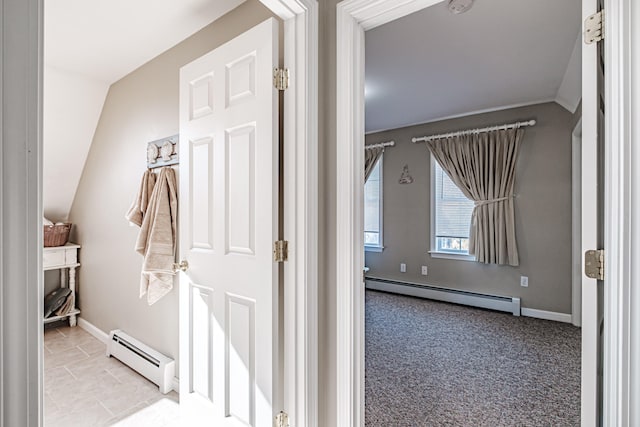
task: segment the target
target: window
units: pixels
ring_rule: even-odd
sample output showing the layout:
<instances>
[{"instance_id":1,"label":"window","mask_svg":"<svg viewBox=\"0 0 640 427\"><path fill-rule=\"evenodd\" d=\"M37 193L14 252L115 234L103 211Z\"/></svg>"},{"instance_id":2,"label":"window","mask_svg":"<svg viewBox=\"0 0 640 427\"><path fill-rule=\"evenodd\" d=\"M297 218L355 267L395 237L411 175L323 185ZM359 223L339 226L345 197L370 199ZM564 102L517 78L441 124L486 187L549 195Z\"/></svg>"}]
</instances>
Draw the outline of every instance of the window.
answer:
<instances>
[{"instance_id":1,"label":"window","mask_svg":"<svg viewBox=\"0 0 640 427\"><path fill-rule=\"evenodd\" d=\"M371 174L364 187L364 235L365 249L372 251L381 251L383 247L382 242L382 172L383 155L378 160Z\"/></svg>"},{"instance_id":2,"label":"window","mask_svg":"<svg viewBox=\"0 0 640 427\"><path fill-rule=\"evenodd\" d=\"M463 258L473 258L468 255L469 246L469 233L472 213L474 206L474 202L468 199L453 182L436 161L432 159L432 236L431 255L437 258L439 253L446 257Z\"/></svg>"}]
</instances>

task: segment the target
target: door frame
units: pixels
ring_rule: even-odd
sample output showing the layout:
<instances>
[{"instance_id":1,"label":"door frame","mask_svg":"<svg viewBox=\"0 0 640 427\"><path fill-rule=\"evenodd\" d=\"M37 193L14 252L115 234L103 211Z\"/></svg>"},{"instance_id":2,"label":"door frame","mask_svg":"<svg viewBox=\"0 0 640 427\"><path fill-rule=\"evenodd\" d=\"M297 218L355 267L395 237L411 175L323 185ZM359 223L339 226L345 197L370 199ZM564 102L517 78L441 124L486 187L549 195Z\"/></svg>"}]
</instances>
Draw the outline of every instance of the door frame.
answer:
<instances>
[{"instance_id":1,"label":"door frame","mask_svg":"<svg viewBox=\"0 0 640 427\"><path fill-rule=\"evenodd\" d=\"M604 369L604 425L634 425L640 423L640 412L631 405L640 398L640 375L637 364L640 359L640 294L634 284L640 276L640 249L632 237L640 237L640 171L631 165L640 163L640 76L640 31L631 24L640 20L640 6L632 0L605 0L606 17L605 40L607 71L605 78L607 111L605 136L606 146L606 183L605 218L606 229L605 316ZM336 166L337 198L336 255L336 302L337 318L336 419L360 427L364 422L364 307L362 272L364 266L362 202L364 123L364 31L371 29L439 2L439 0L345 0L337 5Z\"/></svg>"},{"instance_id":2,"label":"door frame","mask_svg":"<svg viewBox=\"0 0 640 427\"><path fill-rule=\"evenodd\" d=\"M0 427L17 425L40 427L43 421L43 379L42 272L42 87L43 53L43 0L0 0L1 17L0 50L0 154L0 231ZM318 5L316 0L259 0L284 21L285 64L290 71L290 88L285 92L284 165L285 170L284 191L285 239L289 240L290 258L284 267L285 285L284 315L287 320L284 326L284 404L293 425L316 427L318 415L318 326L317 322L318 196Z\"/></svg>"}]
</instances>

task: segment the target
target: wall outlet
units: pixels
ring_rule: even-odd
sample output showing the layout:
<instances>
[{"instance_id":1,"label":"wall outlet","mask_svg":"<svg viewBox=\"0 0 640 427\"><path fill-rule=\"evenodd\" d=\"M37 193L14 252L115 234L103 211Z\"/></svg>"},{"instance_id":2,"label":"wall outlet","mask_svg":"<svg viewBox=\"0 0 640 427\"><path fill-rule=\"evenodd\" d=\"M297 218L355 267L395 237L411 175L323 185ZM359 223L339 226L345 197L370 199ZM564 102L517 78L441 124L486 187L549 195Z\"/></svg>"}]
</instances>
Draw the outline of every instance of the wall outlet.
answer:
<instances>
[{"instance_id":1,"label":"wall outlet","mask_svg":"<svg viewBox=\"0 0 640 427\"><path fill-rule=\"evenodd\" d=\"M421 274L427 276L428 272L428 266L422 266L421 269Z\"/></svg>"},{"instance_id":2,"label":"wall outlet","mask_svg":"<svg viewBox=\"0 0 640 427\"><path fill-rule=\"evenodd\" d=\"M521 286L524 287L528 287L528 276L521 276L520 283Z\"/></svg>"},{"instance_id":3,"label":"wall outlet","mask_svg":"<svg viewBox=\"0 0 640 427\"><path fill-rule=\"evenodd\" d=\"M406 265L405 263L401 263L400 266L400 272L405 273L406 273Z\"/></svg>"}]
</instances>

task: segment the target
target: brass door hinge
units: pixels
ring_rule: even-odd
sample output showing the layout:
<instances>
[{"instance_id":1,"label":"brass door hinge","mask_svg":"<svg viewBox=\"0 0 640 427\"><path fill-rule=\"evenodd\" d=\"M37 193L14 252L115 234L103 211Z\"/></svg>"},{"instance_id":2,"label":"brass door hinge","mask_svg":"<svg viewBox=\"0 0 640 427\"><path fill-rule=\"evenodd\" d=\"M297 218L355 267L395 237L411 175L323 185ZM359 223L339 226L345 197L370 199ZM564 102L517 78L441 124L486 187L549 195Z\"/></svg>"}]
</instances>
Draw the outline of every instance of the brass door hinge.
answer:
<instances>
[{"instance_id":1,"label":"brass door hinge","mask_svg":"<svg viewBox=\"0 0 640 427\"><path fill-rule=\"evenodd\" d=\"M287 261L288 257L288 241L284 240L279 240L274 243L273 255L274 257L274 262L283 262Z\"/></svg>"},{"instance_id":2,"label":"brass door hinge","mask_svg":"<svg viewBox=\"0 0 640 427\"><path fill-rule=\"evenodd\" d=\"M273 82L274 86L277 90L282 91L288 89L289 85L289 70L285 68L284 69L276 68L273 73Z\"/></svg>"},{"instance_id":3,"label":"brass door hinge","mask_svg":"<svg viewBox=\"0 0 640 427\"><path fill-rule=\"evenodd\" d=\"M584 40L585 44L590 44L598 42L604 39L604 10L602 10L586 18L584 22Z\"/></svg>"},{"instance_id":4,"label":"brass door hinge","mask_svg":"<svg viewBox=\"0 0 640 427\"><path fill-rule=\"evenodd\" d=\"M288 414L283 411L281 411L275 416L274 423L274 427L290 427Z\"/></svg>"},{"instance_id":5,"label":"brass door hinge","mask_svg":"<svg viewBox=\"0 0 640 427\"><path fill-rule=\"evenodd\" d=\"M604 250L589 250L585 252L585 275L590 278L600 280L604 280Z\"/></svg>"}]
</instances>

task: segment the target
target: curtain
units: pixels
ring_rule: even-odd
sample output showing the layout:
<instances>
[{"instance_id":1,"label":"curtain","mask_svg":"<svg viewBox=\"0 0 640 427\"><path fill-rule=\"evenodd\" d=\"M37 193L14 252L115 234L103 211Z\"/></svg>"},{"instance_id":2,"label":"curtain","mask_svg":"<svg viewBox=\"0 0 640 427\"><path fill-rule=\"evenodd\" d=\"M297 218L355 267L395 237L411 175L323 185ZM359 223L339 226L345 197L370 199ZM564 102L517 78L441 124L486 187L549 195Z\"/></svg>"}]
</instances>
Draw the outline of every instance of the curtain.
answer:
<instances>
[{"instance_id":1,"label":"curtain","mask_svg":"<svg viewBox=\"0 0 640 427\"><path fill-rule=\"evenodd\" d=\"M376 163L384 151L384 147L366 148L365 146L365 183L366 183Z\"/></svg>"},{"instance_id":2,"label":"curtain","mask_svg":"<svg viewBox=\"0 0 640 427\"><path fill-rule=\"evenodd\" d=\"M483 133L464 135L443 139L428 141L427 146L442 168L466 196L475 202L470 228L469 254L475 255L475 261L490 264L505 264L517 266L519 262L515 232L513 192L515 179L515 168L519 146L524 133L524 129L497 130Z\"/></svg>"}]
</instances>

